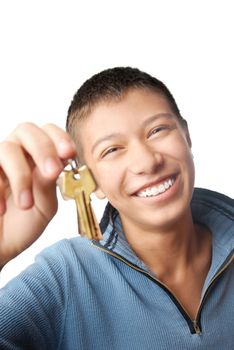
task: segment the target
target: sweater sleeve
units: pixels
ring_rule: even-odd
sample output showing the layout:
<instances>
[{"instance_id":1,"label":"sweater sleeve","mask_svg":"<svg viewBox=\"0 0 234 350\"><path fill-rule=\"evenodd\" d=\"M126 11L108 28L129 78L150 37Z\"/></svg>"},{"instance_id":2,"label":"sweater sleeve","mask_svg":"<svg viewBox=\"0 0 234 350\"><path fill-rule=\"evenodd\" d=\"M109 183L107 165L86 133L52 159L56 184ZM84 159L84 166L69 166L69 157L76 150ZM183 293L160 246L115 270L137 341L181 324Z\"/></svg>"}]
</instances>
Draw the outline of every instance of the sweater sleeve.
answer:
<instances>
[{"instance_id":1,"label":"sweater sleeve","mask_svg":"<svg viewBox=\"0 0 234 350\"><path fill-rule=\"evenodd\" d=\"M0 292L0 349L8 350L29 349L58 349L61 340L63 329L63 325L66 313L68 293L67 290L67 277L66 264L64 260L64 254L60 254L61 244L57 243L52 247L48 248L36 258L36 262L6 285Z\"/></svg>"}]
</instances>

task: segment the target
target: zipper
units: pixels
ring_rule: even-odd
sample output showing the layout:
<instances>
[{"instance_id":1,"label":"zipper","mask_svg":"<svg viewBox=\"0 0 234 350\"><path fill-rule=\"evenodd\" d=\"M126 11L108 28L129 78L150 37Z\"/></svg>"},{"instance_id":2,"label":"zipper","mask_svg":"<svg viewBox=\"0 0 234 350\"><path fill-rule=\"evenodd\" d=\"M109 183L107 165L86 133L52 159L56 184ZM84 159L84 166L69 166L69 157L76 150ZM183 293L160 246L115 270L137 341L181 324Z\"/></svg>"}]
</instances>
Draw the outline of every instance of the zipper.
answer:
<instances>
[{"instance_id":1,"label":"zipper","mask_svg":"<svg viewBox=\"0 0 234 350\"><path fill-rule=\"evenodd\" d=\"M194 322L194 328L196 333L199 334L199 330L201 333L201 328L200 321L202 308L209 293L214 285L224 272L230 265L232 262L234 258L233 252L232 255L228 257L226 262L215 275L210 282L202 299L197 312L196 319L192 322Z\"/></svg>"},{"instance_id":2,"label":"zipper","mask_svg":"<svg viewBox=\"0 0 234 350\"><path fill-rule=\"evenodd\" d=\"M144 270L133 264L126 259L114 252L107 249L103 247L97 243L92 242L92 246L116 258L130 267L139 272L143 274L149 278L162 288L165 289L164 290L172 300L175 304L186 321L192 334L202 335L201 321L201 312L206 299L210 291L215 283L232 262L234 258L234 255L232 255L222 268L215 275L208 286L199 306L195 320L192 320L186 310L171 290L163 283L148 272Z\"/></svg>"}]
</instances>

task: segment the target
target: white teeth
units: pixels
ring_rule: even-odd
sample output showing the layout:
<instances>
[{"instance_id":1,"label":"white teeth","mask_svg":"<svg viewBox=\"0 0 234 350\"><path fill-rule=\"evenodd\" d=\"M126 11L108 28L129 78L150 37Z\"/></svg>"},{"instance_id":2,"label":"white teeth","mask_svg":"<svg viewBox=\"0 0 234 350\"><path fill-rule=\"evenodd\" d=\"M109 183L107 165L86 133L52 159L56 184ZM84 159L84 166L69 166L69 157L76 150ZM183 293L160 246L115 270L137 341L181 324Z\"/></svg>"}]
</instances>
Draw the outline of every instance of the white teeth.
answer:
<instances>
[{"instance_id":1,"label":"white teeth","mask_svg":"<svg viewBox=\"0 0 234 350\"><path fill-rule=\"evenodd\" d=\"M171 178L165 181L161 184L159 186L155 186L148 188L143 191L138 192L137 195L138 197L142 197L146 198L147 197L156 196L161 193L165 192L167 190L172 186L175 181L174 178Z\"/></svg>"},{"instance_id":2,"label":"white teeth","mask_svg":"<svg viewBox=\"0 0 234 350\"><path fill-rule=\"evenodd\" d=\"M153 187L151 191L153 195L157 195L159 192L157 188L155 187Z\"/></svg>"},{"instance_id":3,"label":"white teeth","mask_svg":"<svg viewBox=\"0 0 234 350\"><path fill-rule=\"evenodd\" d=\"M151 193L150 189L147 189L146 191L146 195L149 196L151 195Z\"/></svg>"},{"instance_id":4,"label":"white teeth","mask_svg":"<svg viewBox=\"0 0 234 350\"><path fill-rule=\"evenodd\" d=\"M159 193L163 193L166 189L164 185L165 184L161 184L159 187Z\"/></svg>"}]
</instances>

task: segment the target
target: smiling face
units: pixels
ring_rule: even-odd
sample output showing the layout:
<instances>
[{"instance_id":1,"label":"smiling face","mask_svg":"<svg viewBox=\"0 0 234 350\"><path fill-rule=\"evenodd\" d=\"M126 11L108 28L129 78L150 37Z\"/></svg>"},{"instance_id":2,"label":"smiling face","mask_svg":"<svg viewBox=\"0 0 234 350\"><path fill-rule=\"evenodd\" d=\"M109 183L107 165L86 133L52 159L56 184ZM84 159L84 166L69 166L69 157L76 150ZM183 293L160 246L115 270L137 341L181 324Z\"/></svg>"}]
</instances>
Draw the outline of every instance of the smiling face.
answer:
<instances>
[{"instance_id":1,"label":"smiling face","mask_svg":"<svg viewBox=\"0 0 234 350\"><path fill-rule=\"evenodd\" d=\"M104 102L97 105L85 121L79 124L81 141L86 163L92 171L94 175L99 188L96 195L101 198L106 197L119 212L125 230L163 230L173 225L190 211L189 206L193 190L194 180L194 168L188 131L174 115L166 99L161 95L145 89L135 89L126 93L121 101Z\"/></svg>"}]
</instances>

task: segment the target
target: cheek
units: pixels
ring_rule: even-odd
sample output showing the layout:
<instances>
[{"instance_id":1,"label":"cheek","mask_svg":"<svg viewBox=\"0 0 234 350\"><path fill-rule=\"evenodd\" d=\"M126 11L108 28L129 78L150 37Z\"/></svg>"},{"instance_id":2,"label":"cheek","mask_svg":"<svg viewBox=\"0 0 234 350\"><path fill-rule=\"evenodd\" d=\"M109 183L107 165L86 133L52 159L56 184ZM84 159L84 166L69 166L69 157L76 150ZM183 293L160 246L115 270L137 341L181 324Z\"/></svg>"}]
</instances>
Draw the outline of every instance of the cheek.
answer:
<instances>
[{"instance_id":1,"label":"cheek","mask_svg":"<svg viewBox=\"0 0 234 350\"><path fill-rule=\"evenodd\" d=\"M171 154L176 159L183 161L183 160L188 161L193 158L192 155L191 148L186 139L181 135L176 135L171 141L168 145L168 150L170 155Z\"/></svg>"},{"instance_id":2,"label":"cheek","mask_svg":"<svg viewBox=\"0 0 234 350\"><path fill-rule=\"evenodd\" d=\"M180 157L181 163L182 168L184 172L184 174L187 174L188 180L188 181L192 187L194 184L195 174L195 170L192 152L191 153L191 149L187 144L183 146L185 147L178 148L178 157Z\"/></svg>"},{"instance_id":3,"label":"cheek","mask_svg":"<svg viewBox=\"0 0 234 350\"><path fill-rule=\"evenodd\" d=\"M115 166L105 165L104 164L100 165L95 164L94 166L90 165L90 168L94 176L96 182L98 186L103 192L107 196L109 192L113 192L115 189L119 187L120 180L119 179L120 176Z\"/></svg>"},{"instance_id":4,"label":"cheek","mask_svg":"<svg viewBox=\"0 0 234 350\"><path fill-rule=\"evenodd\" d=\"M187 142L187 140L182 137L178 137L176 138L175 138L174 142L170 142L170 145L168 149L167 148L168 152L167 154L171 156L170 157L174 158L174 160L179 162L184 170L184 171L189 172L191 177L192 177L193 179L195 170L194 169L193 155L191 149L191 148Z\"/></svg>"}]
</instances>

